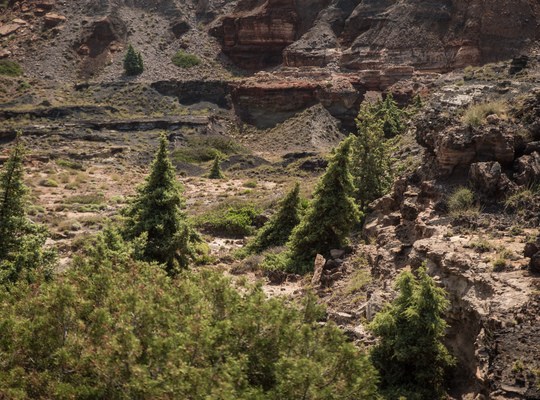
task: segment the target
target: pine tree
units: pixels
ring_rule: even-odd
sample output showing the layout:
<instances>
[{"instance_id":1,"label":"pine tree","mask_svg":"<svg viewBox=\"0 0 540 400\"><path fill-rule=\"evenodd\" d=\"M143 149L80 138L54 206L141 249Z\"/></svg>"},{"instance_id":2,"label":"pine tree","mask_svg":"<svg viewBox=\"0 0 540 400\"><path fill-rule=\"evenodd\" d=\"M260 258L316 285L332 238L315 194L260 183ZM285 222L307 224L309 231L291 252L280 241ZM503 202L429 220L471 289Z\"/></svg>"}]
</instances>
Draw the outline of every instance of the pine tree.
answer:
<instances>
[{"instance_id":1,"label":"pine tree","mask_svg":"<svg viewBox=\"0 0 540 400\"><path fill-rule=\"evenodd\" d=\"M313 261L317 253L328 256L330 250L343 247L353 227L358 221L361 215L354 200L354 191L353 178L350 172L350 154L353 137L348 137L337 149L315 191L313 199L299 225L293 230L288 244L290 252L291 269L297 273L306 272L313 268Z\"/></svg>"},{"instance_id":2,"label":"pine tree","mask_svg":"<svg viewBox=\"0 0 540 400\"><path fill-rule=\"evenodd\" d=\"M141 53L137 53L134 49L132 45L129 45L126 55L124 59L124 68L126 75L131 76L137 75L141 74L144 70L143 62Z\"/></svg>"},{"instance_id":3,"label":"pine tree","mask_svg":"<svg viewBox=\"0 0 540 400\"><path fill-rule=\"evenodd\" d=\"M392 138L403 132L405 128L404 117L404 113L398 106L391 93L388 93L384 101L378 103L376 114L378 118L382 120L383 124L383 130L386 138Z\"/></svg>"},{"instance_id":4,"label":"pine tree","mask_svg":"<svg viewBox=\"0 0 540 400\"><path fill-rule=\"evenodd\" d=\"M166 264L167 269L170 274L174 274L182 268L186 268L190 259L195 255L194 243L199 240L198 236L187 223L185 213L181 210L185 209L185 202L182 196L182 187L176 179L174 169L168 154L168 139L162 134L159 148L154 161L151 167L151 171L145 182L138 190L137 195L125 212L127 217L125 235L129 239L145 239L146 243L143 251L143 259Z\"/></svg>"},{"instance_id":5,"label":"pine tree","mask_svg":"<svg viewBox=\"0 0 540 400\"><path fill-rule=\"evenodd\" d=\"M377 106L364 102L361 107L356 122L358 133L353 145L353 166L352 171L356 188L356 199L358 200L361 211L365 209L369 203L387 193L391 186L393 180L392 167L391 147L384 134L382 121L378 117Z\"/></svg>"},{"instance_id":6,"label":"pine tree","mask_svg":"<svg viewBox=\"0 0 540 400\"><path fill-rule=\"evenodd\" d=\"M44 246L48 236L45 228L30 221L27 216L27 196L28 190L24 183L23 178L24 173L23 164L25 149L19 133L16 144L9 157L0 176L0 283L14 282L22 278L32 280L37 268L46 273L50 273L55 259L55 252L51 249L45 249Z\"/></svg>"},{"instance_id":7,"label":"pine tree","mask_svg":"<svg viewBox=\"0 0 540 400\"><path fill-rule=\"evenodd\" d=\"M220 165L220 159L219 155L216 155L213 162L212 167L208 176L210 180L211 179L224 179L225 177L221 170Z\"/></svg>"},{"instance_id":8,"label":"pine tree","mask_svg":"<svg viewBox=\"0 0 540 400\"><path fill-rule=\"evenodd\" d=\"M299 194L300 188L298 182L291 191L284 197L280 203L278 210L267 223L263 226L254 239L247 247L248 252L253 253L259 253L271 247L282 246L287 242L292 231L300 223L300 198Z\"/></svg>"},{"instance_id":9,"label":"pine tree","mask_svg":"<svg viewBox=\"0 0 540 400\"><path fill-rule=\"evenodd\" d=\"M455 362L442 342L447 325L442 317L448 306L445 290L437 287L423 267L418 270L418 278L408 271L402 273L398 278L396 286L400 293L389 307L377 314L369 327L379 339L379 343L372 349L372 359L381 376L381 387L389 399L396 399L404 396L409 399L429 400L440 398L444 393L444 380L447 369Z\"/></svg>"}]
</instances>

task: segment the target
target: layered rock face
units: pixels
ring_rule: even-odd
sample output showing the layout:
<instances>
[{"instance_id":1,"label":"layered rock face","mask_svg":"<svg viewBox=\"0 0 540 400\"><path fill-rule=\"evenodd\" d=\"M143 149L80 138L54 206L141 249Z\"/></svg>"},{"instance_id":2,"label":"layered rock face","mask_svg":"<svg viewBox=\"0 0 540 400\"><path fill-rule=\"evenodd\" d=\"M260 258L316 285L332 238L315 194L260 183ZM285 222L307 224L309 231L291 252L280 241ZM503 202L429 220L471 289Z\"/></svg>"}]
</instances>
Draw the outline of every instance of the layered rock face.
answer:
<instances>
[{"instance_id":1,"label":"layered rock face","mask_svg":"<svg viewBox=\"0 0 540 400\"><path fill-rule=\"evenodd\" d=\"M263 3L250 1L239 2L238 10L248 9L223 18L221 23L213 30L213 34L221 39L223 46L223 52L229 56L234 62L244 68L252 70L261 69L281 63L284 49L296 41L301 33L311 24L323 6L327 5L329 0L306 1L284 0L267 0Z\"/></svg>"},{"instance_id":2,"label":"layered rock face","mask_svg":"<svg viewBox=\"0 0 540 400\"><path fill-rule=\"evenodd\" d=\"M298 0L268 0L262 5L255 3L249 11L237 12L224 18L214 33L222 40L223 50L238 66L248 69L261 68L279 63L282 59L287 66L325 66L333 63L345 68L358 70L379 68L384 65L409 65L418 69L444 71L460 67L508 58L525 49L539 37L540 6L536 0L520 0L513 2L498 0L487 2L480 0L444 0L419 2L412 0L337 0L307 5ZM312 18L314 13L318 13L316 19Z\"/></svg>"},{"instance_id":3,"label":"layered rock face","mask_svg":"<svg viewBox=\"0 0 540 400\"><path fill-rule=\"evenodd\" d=\"M299 112L316 104L321 104L329 111L331 115L341 120L346 128L353 126L354 119L367 91L384 91L400 80L406 78L411 78L413 73L412 68L392 68L385 71L363 71L359 73L348 73L332 72L318 68L308 69L285 69L272 73L261 72L250 78L232 84L232 98L236 113L244 121L262 128L272 127Z\"/></svg>"}]
</instances>

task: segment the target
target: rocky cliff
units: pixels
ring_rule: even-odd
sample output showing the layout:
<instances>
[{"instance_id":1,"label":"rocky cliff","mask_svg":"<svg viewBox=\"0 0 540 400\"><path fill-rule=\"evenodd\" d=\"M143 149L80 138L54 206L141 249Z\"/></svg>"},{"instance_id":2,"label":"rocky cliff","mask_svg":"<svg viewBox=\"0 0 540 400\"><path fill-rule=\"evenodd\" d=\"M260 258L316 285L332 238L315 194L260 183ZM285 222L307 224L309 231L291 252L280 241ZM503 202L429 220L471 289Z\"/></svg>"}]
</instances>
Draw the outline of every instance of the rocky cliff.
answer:
<instances>
[{"instance_id":1,"label":"rocky cliff","mask_svg":"<svg viewBox=\"0 0 540 400\"><path fill-rule=\"evenodd\" d=\"M221 39L224 53L229 55L236 64L247 69L256 69L281 63L287 66L319 66L336 65L343 68L356 70L379 69L389 65L409 65L421 70L447 71L455 68L495 61L510 57L526 50L539 37L540 5L534 0L505 1L459 0L419 1L409 0L340 0L311 2L307 5L297 0L270 0L263 2L257 2L247 11L239 11L223 17L213 33ZM240 7L245 10L247 2L242 2Z\"/></svg>"}]
</instances>

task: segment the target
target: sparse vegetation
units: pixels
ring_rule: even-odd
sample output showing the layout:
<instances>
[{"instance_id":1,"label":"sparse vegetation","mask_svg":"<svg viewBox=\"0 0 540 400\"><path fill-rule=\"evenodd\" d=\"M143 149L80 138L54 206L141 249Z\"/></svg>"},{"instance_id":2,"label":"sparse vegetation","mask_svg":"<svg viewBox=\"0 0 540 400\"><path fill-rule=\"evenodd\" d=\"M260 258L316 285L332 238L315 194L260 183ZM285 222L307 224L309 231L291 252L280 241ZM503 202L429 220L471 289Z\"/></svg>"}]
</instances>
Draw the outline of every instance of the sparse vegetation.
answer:
<instances>
[{"instance_id":1,"label":"sparse vegetation","mask_svg":"<svg viewBox=\"0 0 540 400\"><path fill-rule=\"evenodd\" d=\"M480 210L480 207L476 204L475 199L474 193L468 188L464 187L459 187L450 195L447 202L449 211L451 215L455 217L464 216L469 216L477 214Z\"/></svg>"},{"instance_id":2,"label":"sparse vegetation","mask_svg":"<svg viewBox=\"0 0 540 400\"><path fill-rule=\"evenodd\" d=\"M203 215L194 218L195 225L206 232L219 236L239 238L252 234L254 230L255 218L259 215L260 211L253 203L234 203L230 204L224 203L213 210L209 210Z\"/></svg>"},{"instance_id":3,"label":"sparse vegetation","mask_svg":"<svg viewBox=\"0 0 540 400\"><path fill-rule=\"evenodd\" d=\"M195 55L187 53L183 50L179 50L172 58L173 64L180 68L186 69L191 68L197 66L201 64L201 60Z\"/></svg>"},{"instance_id":4,"label":"sparse vegetation","mask_svg":"<svg viewBox=\"0 0 540 400\"><path fill-rule=\"evenodd\" d=\"M530 209L531 205L535 203L540 195L540 185L536 184L533 184L526 187L522 187L517 191L511 194L505 199L504 203L506 211L521 214Z\"/></svg>"},{"instance_id":5,"label":"sparse vegetation","mask_svg":"<svg viewBox=\"0 0 540 400\"><path fill-rule=\"evenodd\" d=\"M494 249L494 248L493 244L488 241L487 239L483 238L479 238L479 239L470 243L471 248L475 249L477 252L482 253L488 252Z\"/></svg>"},{"instance_id":6,"label":"sparse vegetation","mask_svg":"<svg viewBox=\"0 0 540 400\"><path fill-rule=\"evenodd\" d=\"M246 150L232 139L221 136L210 136L206 137L192 137L188 138L186 145L176 149L172 153L171 157L174 162L198 163L213 160L218 156L219 157L246 152Z\"/></svg>"},{"instance_id":7,"label":"sparse vegetation","mask_svg":"<svg viewBox=\"0 0 540 400\"><path fill-rule=\"evenodd\" d=\"M503 101L491 101L486 103L474 104L470 105L465 111L463 117L463 122L468 125L473 127L477 127L481 125L485 122L485 118L490 115L494 114L501 118L506 118L507 106Z\"/></svg>"},{"instance_id":8,"label":"sparse vegetation","mask_svg":"<svg viewBox=\"0 0 540 400\"><path fill-rule=\"evenodd\" d=\"M3 59L4 60L0 60L0 75L15 77L21 76L23 74L23 70L22 68L17 62Z\"/></svg>"}]
</instances>

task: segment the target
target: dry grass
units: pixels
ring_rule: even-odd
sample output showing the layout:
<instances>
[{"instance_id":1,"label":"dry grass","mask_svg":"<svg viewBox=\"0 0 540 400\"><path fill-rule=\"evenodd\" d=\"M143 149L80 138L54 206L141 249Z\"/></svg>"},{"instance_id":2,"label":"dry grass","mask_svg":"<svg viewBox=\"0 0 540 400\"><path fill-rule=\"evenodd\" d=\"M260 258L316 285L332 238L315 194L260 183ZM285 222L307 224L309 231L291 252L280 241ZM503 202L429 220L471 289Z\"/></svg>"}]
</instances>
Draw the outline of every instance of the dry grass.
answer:
<instances>
[{"instance_id":1,"label":"dry grass","mask_svg":"<svg viewBox=\"0 0 540 400\"><path fill-rule=\"evenodd\" d=\"M462 119L464 123L470 126L476 127L480 126L484 124L487 116L495 114L496 115L503 119L508 115L506 115L508 108L506 103L502 101L498 100L484 103L470 105L465 111Z\"/></svg>"}]
</instances>

